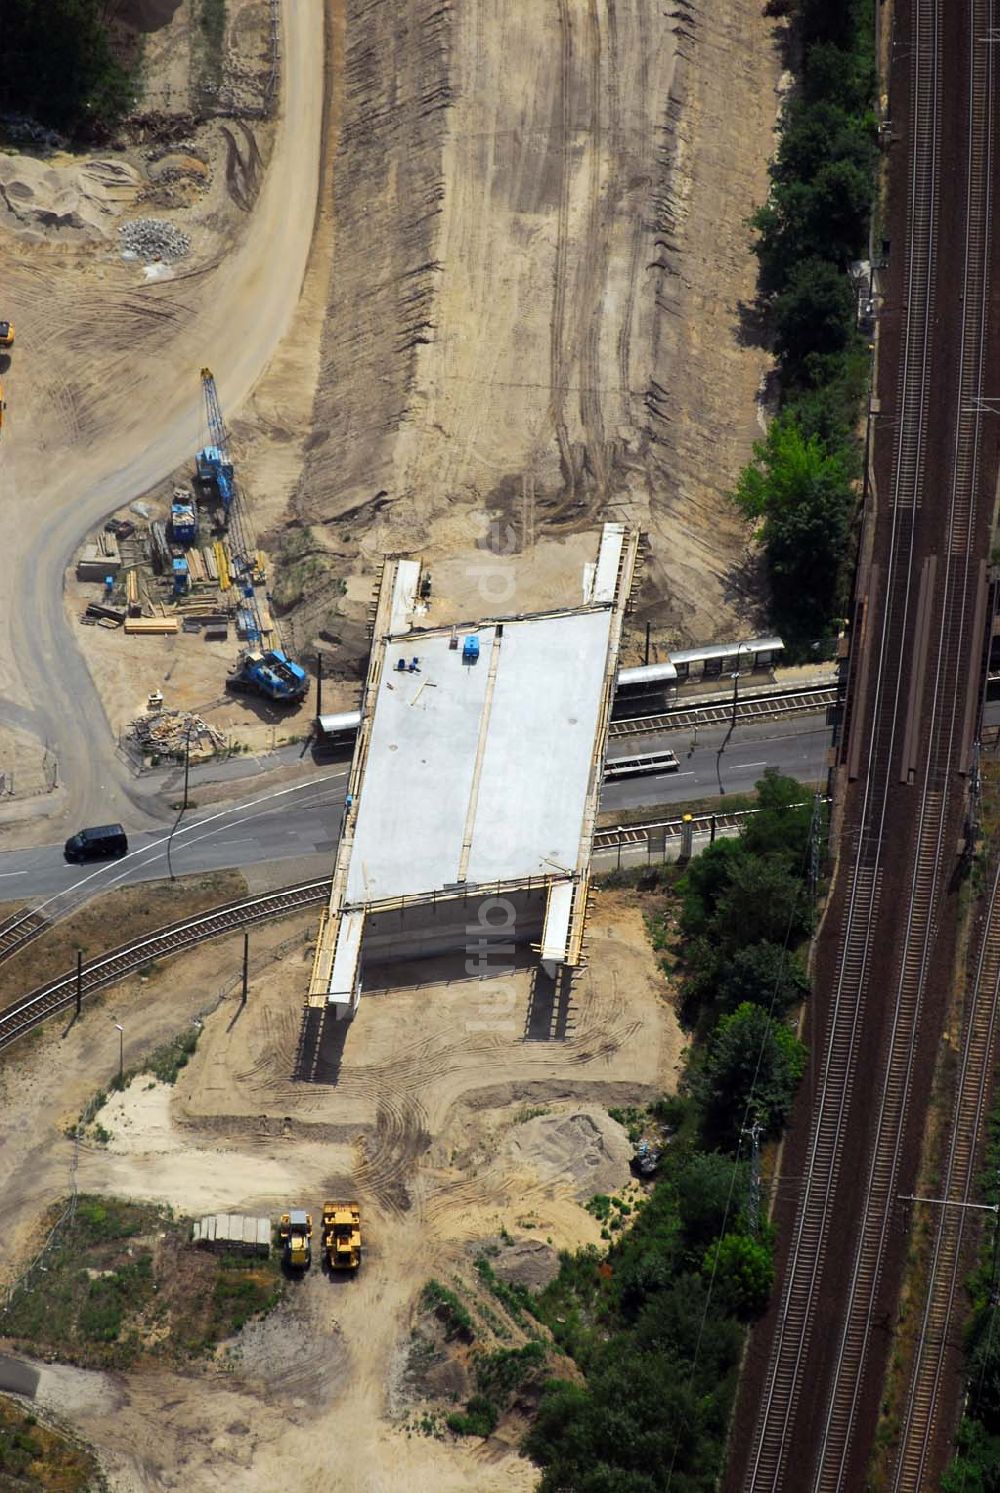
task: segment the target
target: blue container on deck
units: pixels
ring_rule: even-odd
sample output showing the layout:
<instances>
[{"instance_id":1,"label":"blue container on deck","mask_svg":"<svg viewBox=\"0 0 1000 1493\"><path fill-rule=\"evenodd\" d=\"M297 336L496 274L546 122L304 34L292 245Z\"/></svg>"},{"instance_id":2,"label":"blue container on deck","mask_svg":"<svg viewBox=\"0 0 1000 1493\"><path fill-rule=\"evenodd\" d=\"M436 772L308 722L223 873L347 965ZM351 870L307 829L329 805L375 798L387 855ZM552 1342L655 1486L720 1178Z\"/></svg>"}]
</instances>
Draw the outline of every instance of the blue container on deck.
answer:
<instances>
[{"instance_id":1,"label":"blue container on deck","mask_svg":"<svg viewBox=\"0 0 1000 1493\"><path fill-rule=\"evenodd\" d=\"M470 635L464 639L462 654L462 659L463 663L474 663L478 660L480 652L480 645L478 635Z\"/></svg>"}]
</instances>

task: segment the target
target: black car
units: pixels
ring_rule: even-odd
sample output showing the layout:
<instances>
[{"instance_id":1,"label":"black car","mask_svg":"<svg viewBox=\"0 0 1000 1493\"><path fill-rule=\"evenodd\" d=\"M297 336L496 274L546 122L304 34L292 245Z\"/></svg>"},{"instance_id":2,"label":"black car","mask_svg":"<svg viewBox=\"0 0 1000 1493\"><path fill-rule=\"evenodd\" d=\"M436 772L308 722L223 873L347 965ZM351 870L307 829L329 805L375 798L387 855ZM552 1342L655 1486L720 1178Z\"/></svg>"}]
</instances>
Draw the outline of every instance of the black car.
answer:
<instances>
[{"instance_id":1,"label":"black car","mask_svg":"<svg viewBox=\"0 0 1000 1493\"><path fill-rule=\"evenodd\" d=\"M73 863L96 859L119 858L128 853L128 841L123 827L119 824L85 828L67 840L64 849L65 858Z\"/></svg>"}]
</instances>

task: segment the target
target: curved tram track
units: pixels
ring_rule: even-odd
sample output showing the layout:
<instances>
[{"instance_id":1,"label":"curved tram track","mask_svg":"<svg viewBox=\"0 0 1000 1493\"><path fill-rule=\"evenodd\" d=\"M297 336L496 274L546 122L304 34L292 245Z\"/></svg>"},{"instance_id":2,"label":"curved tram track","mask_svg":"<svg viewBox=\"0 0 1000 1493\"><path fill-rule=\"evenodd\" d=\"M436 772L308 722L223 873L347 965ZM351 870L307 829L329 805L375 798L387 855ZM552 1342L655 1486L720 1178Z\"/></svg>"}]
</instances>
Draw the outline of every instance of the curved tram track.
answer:
<instances>
[{"instance_id":1,"label":"curved tram track","mask_svg":"<svg viewBox=\"0 0 1000 1493\"><path fill-rule=\"evenodd\" d=\"M286 916L302 908L327 902L330 884L328 877L233 901L159 929L101 955L84 968L81 993L84 998L119 981L157 959L174 956L194 946L271 919ZM0 1011L0 1051L35 1028L52 1015L73 1005L77 996L77 975L72 971L46 983Z\"/></svg>"}]
</instances>

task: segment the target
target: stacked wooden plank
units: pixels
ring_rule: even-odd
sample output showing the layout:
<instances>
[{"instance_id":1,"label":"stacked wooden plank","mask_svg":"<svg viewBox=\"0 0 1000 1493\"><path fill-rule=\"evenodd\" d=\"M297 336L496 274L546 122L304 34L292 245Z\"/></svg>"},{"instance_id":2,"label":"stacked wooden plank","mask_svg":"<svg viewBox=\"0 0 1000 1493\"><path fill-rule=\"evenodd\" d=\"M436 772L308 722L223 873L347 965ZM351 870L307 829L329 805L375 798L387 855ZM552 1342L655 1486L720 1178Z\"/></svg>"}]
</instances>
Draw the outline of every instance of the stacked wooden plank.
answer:
<instances>
[{"instance_id":1,"label":"stacked wooden plank","mask_svg":"<svg viewBox=\"0 0 1000 1493\"><path fill-rule=\"evenodd\" d=\"M167 635L179 633L180 624L177 616L171 617L161 616L148 618L142 617L129 617L125 620L124 627L125 634L136 635Z\"/></svg>"}]
</instances>

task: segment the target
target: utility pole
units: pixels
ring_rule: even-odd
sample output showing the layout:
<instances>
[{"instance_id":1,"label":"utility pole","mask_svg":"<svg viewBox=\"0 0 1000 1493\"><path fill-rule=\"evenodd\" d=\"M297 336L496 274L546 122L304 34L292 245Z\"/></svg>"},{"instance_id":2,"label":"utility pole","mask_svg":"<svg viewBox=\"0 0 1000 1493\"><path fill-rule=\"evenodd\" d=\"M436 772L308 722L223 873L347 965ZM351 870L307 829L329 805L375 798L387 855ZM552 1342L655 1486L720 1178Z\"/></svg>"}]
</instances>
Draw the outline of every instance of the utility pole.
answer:
<instances>
[{"instance_id":1,"label":"utility pole","mask_svg":"<svg viewBox=\"0 0 1000 1493\"><path fill-rule=\"evenodd\" d=\"M748 1225L751 1236L756 1239L759 1229L761 1194L761 1185L759 1155L759 1146L762 1129L760 1122L755 1118L749 1130L743 1129L742 1134L749 1137L751 1142L750 1173L748 1191Z\"/></svg>"},{"instance_id":2,"label":"utility pole","mask_svg":"<svg viewBox=\"0 0 1000 1493\"><path fill-rule=\"evenodd\" d=\"M190 722L185 734L184 778L182 806L182 812L189 807L188 795L189 781L190 729Z\"/></svg>"},{"instance_id":3,"label":"utility pole","mask_svg":"<svg viewBox=\"0 0 1000 1493\"><path fill-rule=\"evenodd\" d=\"M76 995L76 1016L81 1015L82 999L83 967L83 953L81 949L77 949Z\"/></svg>"},{"instance_id":4,"label":"utility pole","mask_svg":"<svg viewBox=\"0 0 1000 1493\"><path fill-rule=\"evenodd\" d=\"M651 628L651 624L647 621L645 625L645 643L644 662L647 667L649 665L650 657Z\"/></svg>"},{"instance_id":5,"label":"utility pole","mask_svg":"<svg viewBox=\"0 0 1000 1493\"><path fill-rule=\"evenodd\" d=\"M184 782L182 802L167 840L166 856L169 879L173 882L176 878L173 871L171 855L173 838L182 817L189 805L188 796L189 774L190 722L185 733Z\"/></svg>"},{"instance_id":6,"label":"utility pole","mask_svg":"<svg viewBox=\"0 0 1000 1493\"><path fill-rule=\"evenodd\" d=\"M815 902L818 893L821 857L820 853L821 839L820 831L822 810L822 797L817 791L814 795L810 835L809 889L811 901Z\"/></svg>"},{"instance_id":7,"label":"utility pole","mask_svg":"<svg viewBox=\"0 0 1000 1493\"><path fill-rule=\"evenodd\" d=\"M249 934L248 930L244 930L244 944L243 957L242 980L241 1006L245 1006L248 998L249 949Z\"/></svg>"},{"instance_id":8,"label":"utility pole","mask_svg":"<svg viewBox=\"0 0 1000 1493\"><path fill-rule=\"evenodd\" d=\"M323 660L321 653L317 652L316 663L317 669L316 692L316 708L315 713L318 731L318 724L322 711Z\"/></svg>"},{"instance_id":9,"label":"utility pole","mask_svg":"<svg viewBox=\"0 0 1000 1493\"><path fill-rule=\"evenodd\" d=\"M123 1025L116 1022L114 1024L120 1035L120 1055L119 1078L119 1089L123 1088L124 1084L123 1053L124 1029Z\"/></svg>"}]
</instances>

